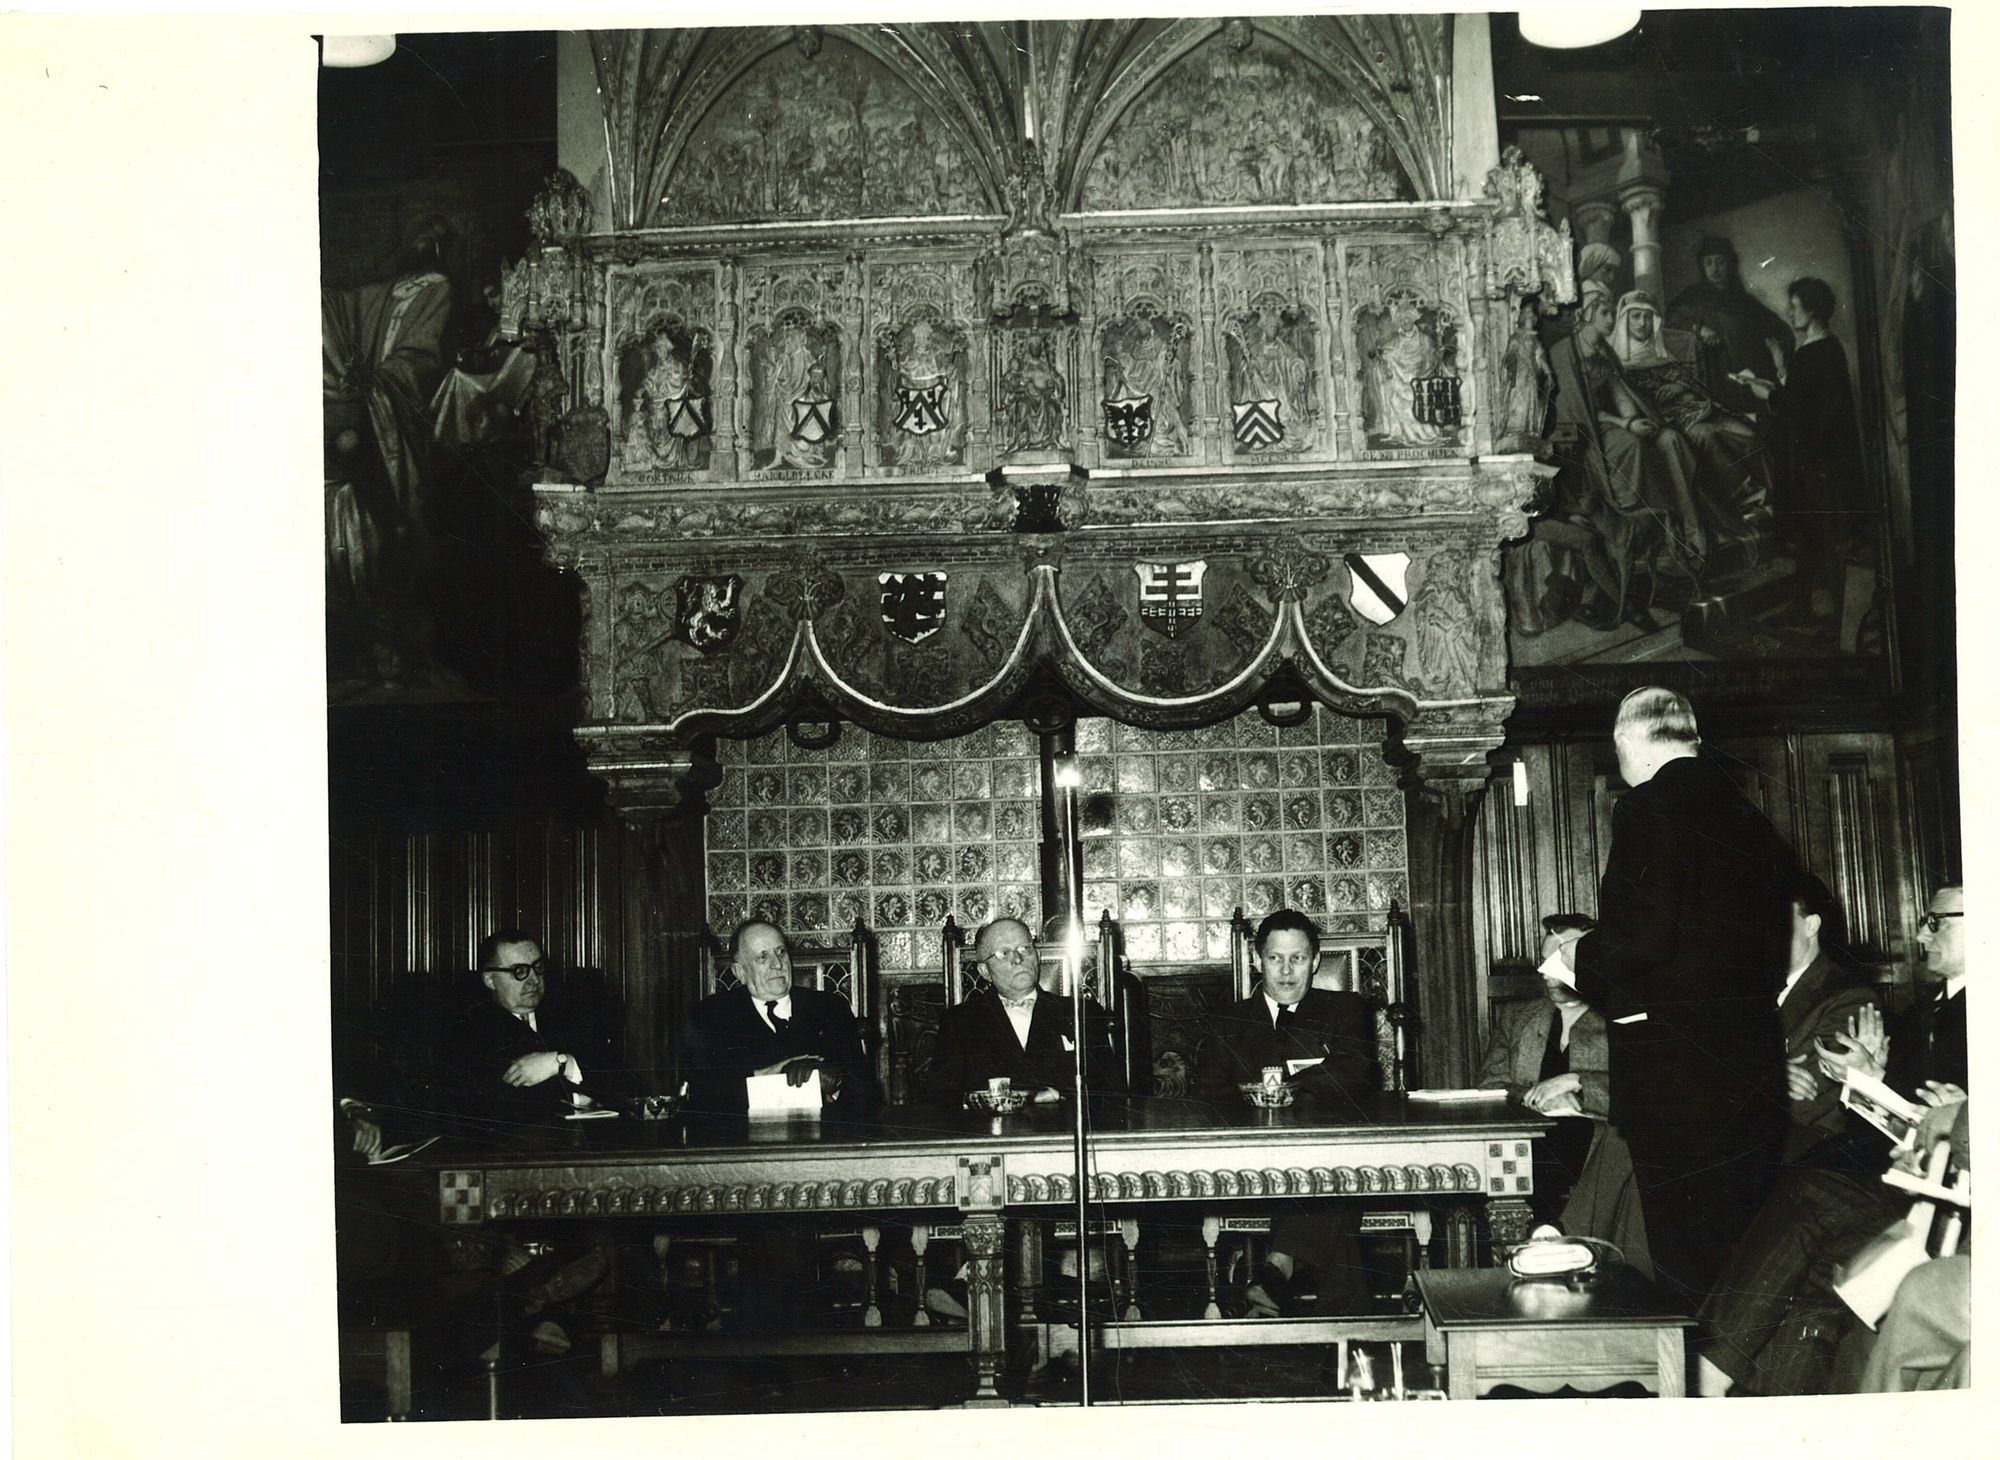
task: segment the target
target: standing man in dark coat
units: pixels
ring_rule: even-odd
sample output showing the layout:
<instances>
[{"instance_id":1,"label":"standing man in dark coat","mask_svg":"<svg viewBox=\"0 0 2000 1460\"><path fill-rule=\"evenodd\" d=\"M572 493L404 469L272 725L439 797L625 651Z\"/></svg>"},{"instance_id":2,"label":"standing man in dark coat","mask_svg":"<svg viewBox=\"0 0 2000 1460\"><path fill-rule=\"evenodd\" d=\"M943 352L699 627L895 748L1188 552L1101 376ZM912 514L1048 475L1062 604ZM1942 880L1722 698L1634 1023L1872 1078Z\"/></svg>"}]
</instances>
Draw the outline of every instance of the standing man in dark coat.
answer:
<instances>
[{"instance_id":1,"label":"standing man in dark coat","mask_svg":"<svg viewBox=\"0 0 2000 1460\"><path fill-rule=\"evenodd\" d=\"M741 987L719 991L700 1002L692 1012L682 1047L688 1109L706 1114L743 1114L748 1108L746 1078L783 1072L792 1085L802 1085L816 1070L821 1077L823 1106L831 1114L857 1118L874 1109L874 1087L856 1023L846 1003L835 995L793 984L789 951L782 931L769 922L751 919L738 927L731 939L731 966Z\"/></svg>"},{"instance_id":2,"label":"standing man in dark coat","mask_svg":"<svg viewBox=\"0 0 2000 1460\"><path fill-rule=\"evenodd\" d=\"M1362 1100L1377 1087L1373 1014L1365 998L1353 991L1314 988L1312 980L1320 959L1321 930L1308 916L1293 909L1281 909L1262 920L1255 937L1256 958L1262 981L1259 991L1220 1014L1201 1059L1201 1089L1217 1099L1236 1101L1238 1085L1259 1082L1266 1067L1286 1066L1286 1082L1329 1116L1360 1118ZM1269 1256L1244 1293L1251 1316L1278 1316L1293 1310L1292 1288L1298 1269L1318 1272L1318 1314L1366 1313L1371 1301L1358 1246L1360 1211L1355 1204L1337 1199L1316 1210L1287 1210L1272 1217Z\"/></svg>"},{"instance_id":3,"label":"standing man in dark coat","mask_svg":"<svg viewBox=\"0 0 2000 1460\"><path fill-rule=\"evenodd\" d=\"M991 985L943 1011L934 1056L919 1077L919 1093L927 1103L957 1107L969 1091L984 1089L993 1078L1006 1078L1015 1089L1073 1092L1075 1079L1074 1022L1069 1000L1040 990L1037 947L1029 927L1014 918L1000 918L981 927L973 943L974 962L983 969ZM1086 1001L1085 1034L1091 1044L1085 1075L1092 1090L1114 1089L1121 1083L1107 1015L1094 1001Z\"/></svg>"},{"instance_id":4,"label":"standing man in dark coat","mask_svg":"<svg viewBox=\"0 0 2000 1460\"><path fill-rule=\"evenodd\" d=\"M1561 951L1579 993L1609 1021L1611 1118L1630 1146L1654 1264L1661 1279L1690 1305L1697 1305L1773 1181L1788 1121L1784 1047L1776 1002L1788 968L1791 892L1799 875L1792 850L1717 764L1701 756L1693 707L1677 693L1648 686L1628 694L1618 710L1613 736L1621 774L1630 788L1616 804L1608 863L1601 883L1598 928Z\"/></svg>"}]
</instances>

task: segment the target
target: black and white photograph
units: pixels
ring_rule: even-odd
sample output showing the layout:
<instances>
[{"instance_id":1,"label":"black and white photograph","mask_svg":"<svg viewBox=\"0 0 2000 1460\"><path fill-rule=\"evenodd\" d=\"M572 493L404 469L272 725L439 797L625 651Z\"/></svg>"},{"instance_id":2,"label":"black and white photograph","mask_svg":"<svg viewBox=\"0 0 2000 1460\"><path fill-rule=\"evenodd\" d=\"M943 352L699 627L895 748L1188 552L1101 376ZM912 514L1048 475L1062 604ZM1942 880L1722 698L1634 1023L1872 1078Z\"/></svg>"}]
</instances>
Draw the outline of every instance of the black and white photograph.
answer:
<instances>
[{"instance_id":1,"label":"black and white photograph","mask_svg":"<svg viewBox=\"0 0 2000 1460\"><path fill-rule=\"evenodd\" d=\"M1958 209L1987 167L1966 117L1967 12L1940 6L1646 8L1590 3L1489 12L954 16L755 9L596 18L299 19L269 120L298 184L271 194L269 246L227 96L203 95L167 193L274 281L231 297L224 264L57 358L199 400L184 432L103 401L61 442L35 429L10 515L39 514L7 605L10 968L17 1067L51 1071L50 1031L115 1067L68 1141L21 1144L48 1084L14 1080L16 1273L42 1307L62 1306L62 1268L31 1253L112 1247L161 1294L111 1304L118 1365L168 1353L199 1377L135 1389L222 1414L223 1452L346 1449L408 1422L460 1444L589 1450L599 1434L704 1450L737 1435L998 1446L1011 1409L1085 1444L1092 1409L1143 1409L1148 1449L1279 1417L1287 1443L1482 1444L1494 1401L1628 1399L1719 1434L1783 1421L1793 1447L1844 1410L1708 1402L1845 1395L1950 1434L1971 1391L1971 1162L1964 829L1984 791L1960 755L1959 662L1990 617L1957 521ZM53 1455L143 1448L142 1411L69 1394L93 1353L72 1313L59 1351L14 1353ZM16 80L143 118L159 74L23 26ZM132 474L62 500L61 471L102 451L162 467L141 526L116 516ZM100 532L131 554L108 589L71 588L60 544ZM182 1262L191 1201L253 1232L231 1261ZM97 605L134 616L129 683L80 652ZM208 30L203 75L260 67L269 21ZM83 175L77 237L101 275L123 209ZM172 365L172 337L242 333L220 372ZM222 1377L258 1348L318 1404ZM221 398L270 370L285 408L231 417ZM310 354L318 347L323 499L310 509ZM88 1241L40 1209L53 1191L113 1223ZM1574 1404L1537 1411L1605 1439L1626 1410ZM165 1187L117 1150L178 1152L188 1173ZM105 971L54 977L96 925ZM119 904L127 864L159 878L157 900ZM293 887L298 916L258 906L263 878ZM230 502L280 498L275 532ZM285 1303L292 1343L248 1317ZM37 620L27 582L72 607Z\"/></svg>"}]
</instances>

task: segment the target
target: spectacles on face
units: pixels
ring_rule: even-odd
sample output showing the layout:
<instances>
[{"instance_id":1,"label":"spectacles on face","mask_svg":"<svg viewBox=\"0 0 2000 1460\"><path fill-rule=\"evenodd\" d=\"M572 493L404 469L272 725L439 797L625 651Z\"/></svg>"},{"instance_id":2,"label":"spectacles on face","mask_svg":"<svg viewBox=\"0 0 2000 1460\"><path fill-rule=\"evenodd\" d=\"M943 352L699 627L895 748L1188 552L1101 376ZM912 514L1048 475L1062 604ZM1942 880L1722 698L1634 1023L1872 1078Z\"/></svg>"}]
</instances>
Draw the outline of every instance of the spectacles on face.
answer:
<instances>
[{"instance_id":1,"label":"spectacles on face","mask_svg":"<svg viewBox=\"0 0 2000 1460\"><path fill-rule=\"evenodd\" d=\"M1946 919L1964 916L1963 911L1947 911L1945 912L1926 912L1919 920L1919 926L1926 931L1933 934L1938 932Z\"/></svg>"},{"instance_id":2,"label":"spectacles on face","mask_svg":"<svg viewBox=\"0 0 2000 1460\"><path fill-rule=\"evenodd\" d=\"M524 983L532 976L542 976L546 974L546 960L539 960L530 964L519 964L482 970L483 973L507 973L518 983Z\"/></svg>"},{"instance_id":3,"label":"spectacles on face","mask_svg":"<svg viewBox=\"0 0 2000 1460\"><path fill-rule=\"evenodd\" d=\"M998 949L986 956L981 962L990 963L1002 960L1017 964L1031 960L1034 956L1035 950L1033 944L1021 944Z\"/></svg>"}]
</instances>

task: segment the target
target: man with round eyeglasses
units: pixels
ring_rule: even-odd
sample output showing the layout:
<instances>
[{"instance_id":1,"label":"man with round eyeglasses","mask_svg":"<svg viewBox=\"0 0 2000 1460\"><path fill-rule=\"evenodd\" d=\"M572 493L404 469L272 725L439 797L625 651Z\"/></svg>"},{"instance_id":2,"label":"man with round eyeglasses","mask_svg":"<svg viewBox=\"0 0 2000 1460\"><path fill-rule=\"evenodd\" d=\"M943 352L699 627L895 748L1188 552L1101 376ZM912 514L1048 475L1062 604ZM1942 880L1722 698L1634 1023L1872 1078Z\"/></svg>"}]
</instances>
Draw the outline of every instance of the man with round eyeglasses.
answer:
<instances>
[{"instance_id":1,"label":"man with round eyeglasses","mask_svg":"<svg viewBox=\"0 0 2000 1460\"><path fill-rule=\"evenodd\" d=\"M1001 917L981 927L973 941L972 960L989 984L942 1014L934 1056L917 1080L920 1097L932 1105L958 1106L969 1091L984 1090L993 1079L1007 1079L1013 1088L1053 1094L1073 1090L1075 1077L1074 1021L1068 1000L1041 990L1039 950L1030 928L1017 919ZM1109 1019L1095 1000L1087 1000L1086 1025L1091 1046L1086 1071L1091 1090L1110 1090L1121 1084L1112 1045Z\"/></svg>"}]
</instances>

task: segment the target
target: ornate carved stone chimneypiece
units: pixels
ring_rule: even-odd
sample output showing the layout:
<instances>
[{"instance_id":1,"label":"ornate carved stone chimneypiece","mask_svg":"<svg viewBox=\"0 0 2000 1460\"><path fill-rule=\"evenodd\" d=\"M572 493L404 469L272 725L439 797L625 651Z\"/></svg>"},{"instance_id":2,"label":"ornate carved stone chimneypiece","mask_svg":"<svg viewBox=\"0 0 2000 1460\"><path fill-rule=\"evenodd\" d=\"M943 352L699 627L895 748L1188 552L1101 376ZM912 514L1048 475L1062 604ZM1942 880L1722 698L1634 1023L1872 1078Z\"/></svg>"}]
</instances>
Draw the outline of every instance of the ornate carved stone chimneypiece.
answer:
<instances>
[{"instance_id":1,"label":"ornate carved stone chimneypiece","mask_svg":"<svg viewBox=\"0 0 2000 1460\"><path fill-rule=\"evenodd\" d=\"M595 193L595 231L550 237L533 279L560 279L572 410L609 423L601 482L548 481L536 493L549 557L581 578L586 715L576 734L619 811L634 820L695 811L715 777L712 739L847 721L877 733L931 740L1050 706L1165 731L1309 701L1388 723L1384 751L1405 774L1425 1079L1460 1081L1474 1058L1470 818L1509 713L1499 546L1521 534L1542 466L1507 417L1500 359L1526 300L1548 309L1574 297L1567 238L1543 220L1539 179L1517 156L1494 157L1483 22L1438 15L646 31L589 35L590 84L564 87L603 112L562 129L608 149L568 159Z\"/></svg>"}]
</instances>

